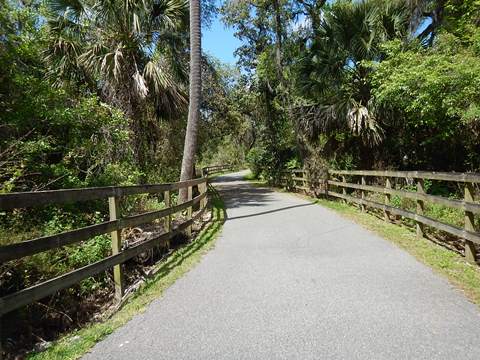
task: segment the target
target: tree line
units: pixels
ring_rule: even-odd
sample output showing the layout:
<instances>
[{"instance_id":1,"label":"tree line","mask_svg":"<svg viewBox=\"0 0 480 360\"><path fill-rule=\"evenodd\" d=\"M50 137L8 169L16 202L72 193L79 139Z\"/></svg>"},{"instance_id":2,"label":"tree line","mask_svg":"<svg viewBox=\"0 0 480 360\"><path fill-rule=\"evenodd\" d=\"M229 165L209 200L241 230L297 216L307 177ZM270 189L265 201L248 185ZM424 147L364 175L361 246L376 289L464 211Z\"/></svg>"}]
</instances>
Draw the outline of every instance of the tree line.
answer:
<instances>
[{"instance_id":1,"label":"tree line","mask_svg":"<svg viewBox=\"0 0 480 360\"><path fill-rule=\"evenodd\" d=\"M287 167L310 166L324 166L346 169L387 169L457 171L478 171L480 167L479 119L480 6L477 0L440 0L365 0L357 1L263 0L235 1L225 2L221 10L226 23L234 27L243 44L236 52L242 72L248 75L248 92L244 96L255 100L250 109L250 117L254 118L257 142L247 155L253 172L262 174L272 180L279 171Z\"/></svg>"},{"instance_id":2,"label":"tree line","mask_svg":"<svg viewBox=\"0 0 480 360\"><path fill-rule=\"evenodd\" d=\"M191 177L194 163L241 162L246 158L252 168L270 178L286 167L314 164L340 168L375 168L476 171L480 168L479 145L479 3L474 0L367 0L355 1L269 0L225 1L217 8L214 2L203 1L193 17L189 14L195 2L154 0L91 0L0 0L0 127L0 170L2 192L169 181ZM237 66L229 66L200 51L200 26L206 26L218 12L226 25L233 27L242 45L236 50ZM195 71L190 71L190 54L195 58Z\"/></svg>"},{"instance_id":3,"label":"tree line","mask_svg":"<svg viewBox=\"0 0 480 360\"><path fill-rule=\"evenodd\" d=\"M172 182L192 178L194 168L219 163L242 163L251 140L251 131L242 118L236 94L242 88L239 70L200 51L200 27L207 27L217 10L212 2L177 0L0 0L0 193L116 185ZM36 343L55 340L61 334L82 326L104 310L111 301L112 287L111 273L105 272L3 317L0 352L5 351L13 357L31 350ZM70 245L0 264L0 297L7 295L103 259L111 254L111 238L107 235L100 235L76 245ZM89 201L69 204L0 211L0 246L64 232L107 221L109 212L107 201ZM123 197L120 202L120 213L124 216L163 209L167 205L161 195ZM126 267L125 280L128 286L138 280L149 262L163 259L167 250L162 247L148 254L148 262L134 259ZM163 230L163 221L124 230L122 237L127 243ZM171 205L181 203L181 194L172 194ZM179 237L176 246L186 241L186 237Z\"/></svg>"},{"instance_id":4,"label":"tree line","mask_svg":"<svg viewBox=\"0 0 480 360\"><path fill-rule=\"evenodd\" d=\"M216 145L224 135L236 133L240 126L238 119L231 120L220 114L220 106L235 110L231 87L237 76L236 68L220 62L207 54L200 56L199 32L195 59L196 77L195 92L189 96L190 42L189 2L184 0L113 1L61 0L28 0L24 1L0 0L0 162L1 192L40 190L89 186L118 185L172 181L179 180L182 158L187 159L182 180L192 176L194 161L199 165L222 160L214 157L221 154ZM208 26L215 11L213 3L203 1L203 18L197 10L198 25ZM189 112L194 121L188 119L189 98L194 109ZM199 124L187 130L187 123ZM185 138L188 151L183 155ZM243 147L241 139L234 146ZM204 97L200 97L202 82Z\"/></svg>"}]
</instances>

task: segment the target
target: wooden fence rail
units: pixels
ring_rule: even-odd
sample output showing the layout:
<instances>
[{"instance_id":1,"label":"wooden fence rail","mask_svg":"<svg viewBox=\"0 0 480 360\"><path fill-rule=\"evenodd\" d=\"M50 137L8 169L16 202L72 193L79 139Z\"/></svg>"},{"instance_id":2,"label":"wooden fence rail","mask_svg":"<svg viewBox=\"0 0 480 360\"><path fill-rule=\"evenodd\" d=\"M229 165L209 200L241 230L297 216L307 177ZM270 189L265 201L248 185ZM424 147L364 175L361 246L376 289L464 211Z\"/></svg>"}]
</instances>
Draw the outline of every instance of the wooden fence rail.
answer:
<instances>
[{"instance_id":1,"label":"wooden fence rail","mask_svg":"<svg viewBox=\"0 0 480 360\"><path fill-rule=\"evenodd\" d=\"M169 246L169 240L177 234L183 231L190 233L193 222L200 217L207 207L207 177L174 183L131 186L120 186L31 192L0 194L0 211L42 205L67 203L91 200L108 199L110 220L105 222L53 235L45 236L34 239L0 247L0 263L18 259L38 253L87 240L99 235L110 233L112 240L112 255L99 261L81 268L0 298L0 316L52 294L57 291L73 285L84 279L113 268L114 272L115 292L115 297L118 302L123 295L124 290L122 264L128 260L156 246L163 245ZM162 193L166 208L161 210L148 212L136 215L122 217L119 211L119 199L124 196L140 194L157 194ZM121 229L165 218L165 233L122 250ZM171 200L171 191L188 188L188 201L172 207ZM187 220L173 228L172 223L172 215L184 210L187 210ZM193 207L199 205L199 212L192 218ZM193 187L197 187L199 195L193 198ZM222 166L216 166L214 171Z\"/></svg>"},{"instance_id":2,"label":"wooden fence rail","mask_svg":"<svg viewBox=\"0 0 480 360\"><path fill-rule=\"evenodd\" d=\"M202 168L202 176L207 176L212 175L216 173L222 172L228 170L233 170L234 166L232 165L227 164L225 165L215 165Z\"/></svg>"},{"instance_id":3,"label":"wooden fence rail","mask_svg":"<svg viewBox=\"0 0 480 360\"><path fill-rule=\"evenodd\" d=\"M286 171L281 180L281 185L295 189L317 192L310 184L319 183L323 185L323 194L360 205L362 211L366 211L367 207L382 210L386 221L390 221L391 214L414 220L417 227L417 236L424 237L424 226L428 226L465 240L465 256L468 262L476 263L476 250L474 244L480 244L480 233L475 230L474 215L480 213L480 204L474 201L474 184L480 184L480 173L470 173L410 171L404 171L328 170L328 179L317 179L313 182L309 177L307 171L299 169ZM425 203L431 203L462 210L465 218L464 227L460 228L423 215ZM451 199L425 193L424 180L451 182L462 185L464 189L464 200ZM415 212L392 206L391 201L391 195L414 200L417 206ZM401 179L410 179L415 185L416 191L411 191L392 188L392 182L394 178ZM367 199L367 192L383 194L383 203ZM347 194L349 189L360 190L360 197ZM376 185L367 185L367 179L376 178ZM359 182L347 182L347 178L359 178ZM383 187L377 184L384 183Z\"/></svg>"}]
</instances>

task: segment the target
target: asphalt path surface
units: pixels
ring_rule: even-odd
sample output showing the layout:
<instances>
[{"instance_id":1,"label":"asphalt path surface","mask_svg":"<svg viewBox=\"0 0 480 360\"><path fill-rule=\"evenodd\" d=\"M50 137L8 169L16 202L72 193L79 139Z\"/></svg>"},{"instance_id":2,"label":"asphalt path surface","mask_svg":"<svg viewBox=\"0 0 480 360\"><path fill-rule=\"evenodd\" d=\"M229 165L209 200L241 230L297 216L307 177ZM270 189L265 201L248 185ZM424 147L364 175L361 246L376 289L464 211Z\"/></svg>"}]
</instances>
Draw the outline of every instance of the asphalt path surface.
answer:
<instances>
[{"instance_id":1,"label":"asphalt path surface","mask_svg":"<svg viewBox=\"0 0 480 360\"><path fill-rule=\"evenodd\" d=\"M225 200L228 218L216 245L197 266L168 289L163 296L150 304L148 309L96 345L83 359L390 359L480 359L480 310L443 278L394 245L331 211L290 194L274 192L270 189L254 187L242 180L242 172L219 177L215 185Z\"/></svg>"}]
</instances>

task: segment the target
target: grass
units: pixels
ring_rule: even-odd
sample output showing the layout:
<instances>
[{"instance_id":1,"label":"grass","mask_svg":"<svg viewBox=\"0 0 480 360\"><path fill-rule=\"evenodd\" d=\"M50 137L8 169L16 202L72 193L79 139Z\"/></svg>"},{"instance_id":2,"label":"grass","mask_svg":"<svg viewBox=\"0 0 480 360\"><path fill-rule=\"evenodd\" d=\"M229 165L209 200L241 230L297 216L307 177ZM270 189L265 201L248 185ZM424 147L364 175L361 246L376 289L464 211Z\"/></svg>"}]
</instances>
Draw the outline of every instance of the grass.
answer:
<instances>
[{"instance_id":1,"label":"grass","mask_svg":"<svg viewBox=\"0 0 480 360\"><path fill-rule=\"evenodd\" d=\"M247 181L258 182L259 180L255 178L254 174L253 174L250 169L247 174L242 178Z\"/></svg>"},{"instance_id":2,"label":"grass","mask_svg":"<svg viewBox=\"0 0 480 360\"><path fill-rule=\"evenodd\" d=\"M462 290L468 299L480 306L480 267L469 263L459 254L441 246L425 238L420 239L416 237L416 233L410 228L386 222L371 214L363 213L358 209L352 206L341 202L322 199L314 199L307 197L317 204L332 210L395 244L409 253L421 262L447 278L452 284Z\"/></svg>"},{"instance_id":3,"label":"grass","mask_svg":"<svg viewBox=\"0 0 480 360\"><path fill-rule=\"evenodd\" d=\"M163 292L198 263L206 252L213 248L224 221L224 205L218 194L214 193L212 203L213 221L204 228L195 241L173 252L166 261L161 263L154 278L146 282L130 301L125 304L121 309L110 318L100 323L94 323L57 341L49 348L43 352L30 354L28 358L37 360L70 359L78 359L87 352L97 343L126 323L136 315L146 310L147 306L154 300L162 296Z\"/></svg>"}]
</instances>

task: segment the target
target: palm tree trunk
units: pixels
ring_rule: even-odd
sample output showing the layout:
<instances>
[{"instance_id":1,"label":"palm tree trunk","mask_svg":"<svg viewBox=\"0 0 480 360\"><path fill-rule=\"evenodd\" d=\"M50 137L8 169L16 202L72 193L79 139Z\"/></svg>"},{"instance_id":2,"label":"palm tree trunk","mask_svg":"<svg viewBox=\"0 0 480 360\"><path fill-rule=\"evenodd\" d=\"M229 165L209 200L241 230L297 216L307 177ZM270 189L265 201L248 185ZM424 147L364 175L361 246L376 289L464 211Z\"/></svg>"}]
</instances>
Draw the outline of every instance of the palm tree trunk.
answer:
<instances>
[{"instance_id":1,"label":"palm tree trunk","mask_svg":"<svg viewBox=\"0 0 480 360\"><path fill-rule=\"evenodd\" d=\"M187 127L185 137L184 149L182 163L180 180L185 181L193 178L195 157L197 148L197 142L200 113L201 95L201 7L200 0L190 0L190 63L189 86L189 109ZM184 202L186 199L186 188L179 193L180 197L180 201Z\"/></svg>"}]
</instances>

